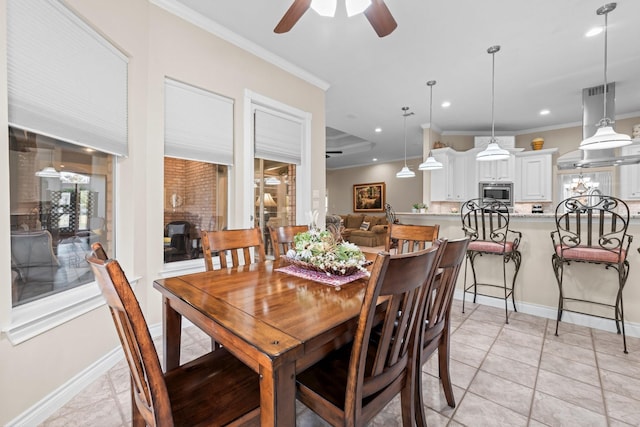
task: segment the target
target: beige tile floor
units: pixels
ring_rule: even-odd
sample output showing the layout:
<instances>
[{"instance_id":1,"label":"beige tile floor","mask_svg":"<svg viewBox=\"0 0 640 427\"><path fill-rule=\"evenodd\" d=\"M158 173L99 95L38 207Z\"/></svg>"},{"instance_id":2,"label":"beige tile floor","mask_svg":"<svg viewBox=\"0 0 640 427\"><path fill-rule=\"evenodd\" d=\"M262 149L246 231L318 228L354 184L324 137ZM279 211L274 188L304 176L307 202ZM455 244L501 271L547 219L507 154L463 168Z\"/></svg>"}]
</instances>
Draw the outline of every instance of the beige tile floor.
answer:
<instances>
[{"instance_id":1,"label":"beige tile floor","mask_svg":"<svg viewBox=\"0 0 640 427\"><path fill-rule=\"evenodd\" d=\"M562 323L559 337L554 336L555 321L519 313L511 313L509 325L504 323L504 312L500 309L467 303L465 315L461 313L461 301L454 301L452 313L451 372L456 404L455 409L447 406L437 375L437 357L432 357L423 367L424 396L429 426L640 426L640 339L628 337L629 354L623 354L621 337L613 333ZM41 426L127 426L130 422L129 380L125 363L121 362L83 391L44 422ZM210 339L194 326L183 333L183 359L188 360L208 350ZM401 426L398 398L371 422L372 426ZM298 426L326 426L309 410L299 403L297 422Z\"/></svg>"}]
</instances>

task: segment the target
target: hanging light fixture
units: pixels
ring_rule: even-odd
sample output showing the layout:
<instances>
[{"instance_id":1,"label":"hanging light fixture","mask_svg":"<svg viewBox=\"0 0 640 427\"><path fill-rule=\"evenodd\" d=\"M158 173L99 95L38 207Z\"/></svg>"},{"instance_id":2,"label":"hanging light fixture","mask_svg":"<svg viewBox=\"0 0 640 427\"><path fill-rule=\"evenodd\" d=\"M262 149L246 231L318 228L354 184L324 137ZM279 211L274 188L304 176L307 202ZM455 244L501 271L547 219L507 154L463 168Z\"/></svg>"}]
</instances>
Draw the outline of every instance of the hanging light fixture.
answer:
<instances>
[{"instance_id":1,"label":"hanging light fixture","mask_svg":"<svg viewBox=\"0 0 640 427\"><path fill-rule=\"evenodd\" d=\"M413 115L415 113L408 113L409 107L402 107L404 120L404 167L396 175L397 178L410 178L415 177L415 172L411 171L408 167L406 161L406 133L407 135L406 128L406 122L407 116Z\"/></svg>"},{"instance_id":2,"label":"hanging light fixture","mask_svg":"<svg viewBox=\"0 0 640 427\"><path fill-rule=\"evenodd\" d=\"M495 93L495 53L500 50L500 46L496 45L487 49L487 52L492 55L492 125L491 138L489 143L485 150L479 152L476 156L476 161L483 161L504 160L510 158L510 153L506 150L501 148L498 144L495 138L495 124L494 115Z\"/></svg>"},{"instance_id":3,"label":"hanging light fixture","mask_svg":"<svg viewBox=\"0 0 640 427\"><path fill-rule=\"evenodd\" d=\"M429 153L428 157L424 162L419 165L419 170L425 171L426 170L437 170L443 168L443 164L435 159L432 155L431 150L431 139L432 117L432 97L433 87L436 83L435 79L426 83L430 90L429 118L429 126L428 141Z\"/></svg>"},{"instance_id":4,"label":"hanging light fixture","mask_svg":"<svg viewBox=\"0 0 640 427\"><path fill-rule=\"evenodd\" d=\"M608 13L614 10L618 4L615 3L609 3L597 9L597 15L604 15L605 19L604 32L604 92L603 96L604 102L604 112L603 117L598 124L598 129L594 135L583 140L580 144L579 149L586 150L609 149L623 146L631 144L631 139L628 135L616 133L612 127L614 121L607 117L607 95L608 91L607 74L607 31Z\"/></svg>"},{"instance_id":5,"label":"hanging light fixture","mask_svg":"<svg viewBox=\"0 0 640 427\"><path fill-rule=\"evenodd\" d=\"M35 172L35 176L42 178L59 178L61 173L57 171L53 166L53 150L52 148L50 155L50 165L46 167L41 170Z\"/></svg>"}]
</instances>

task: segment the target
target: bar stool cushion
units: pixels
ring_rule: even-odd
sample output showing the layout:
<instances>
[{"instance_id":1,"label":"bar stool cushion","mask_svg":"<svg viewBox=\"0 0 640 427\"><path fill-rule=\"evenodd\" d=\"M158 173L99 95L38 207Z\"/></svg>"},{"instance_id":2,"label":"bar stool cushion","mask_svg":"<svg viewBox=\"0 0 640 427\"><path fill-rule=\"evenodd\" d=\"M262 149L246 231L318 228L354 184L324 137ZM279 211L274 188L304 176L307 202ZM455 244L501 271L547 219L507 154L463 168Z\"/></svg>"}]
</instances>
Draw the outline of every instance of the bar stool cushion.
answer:
<instances>
[{"instance_id":1,"label":"bar stool cushion","mask_svg":"<svg viewBox=\"0 0 640 427\"><path fill-rule=\"evenodd\" d=\"M609 263L616 264L626 259L626 250L623 248L616 248L611 250L600 248L581 245L573 247L571 247L564 245L556 245L556 254L566 260L571 260L601 263Z\"/></svg>"},{"instance_id":2,"label":"bar stool cushion","mask_svg":"<svg viewBox=\"0 0 640 427\"><path fill-rule=\"evenodd\" d=\"M478 240L469 242L468 249L469 251L473 251L490 253L501 254L506 253L510 253L514 250L515 246L515 242L509 241L503 243L499 243L491 241L481 240Z\"/></svg>"}]
</instances>

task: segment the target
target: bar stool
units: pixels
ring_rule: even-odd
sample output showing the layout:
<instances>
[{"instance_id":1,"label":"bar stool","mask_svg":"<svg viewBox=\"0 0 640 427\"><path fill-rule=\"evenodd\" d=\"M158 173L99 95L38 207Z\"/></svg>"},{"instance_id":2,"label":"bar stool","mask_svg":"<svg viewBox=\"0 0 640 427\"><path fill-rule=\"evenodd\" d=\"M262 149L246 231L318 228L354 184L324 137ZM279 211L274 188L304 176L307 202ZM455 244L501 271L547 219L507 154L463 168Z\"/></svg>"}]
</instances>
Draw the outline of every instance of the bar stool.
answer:
<instances>
[{"instance_id":1,"label":"bar stool","mask_svg":"<svg viewBox=\"0 0 640 427\"><path fill-rule=\"evenodd\" d=\"M473 292L475 304L478 294L484 296L504 299L506 324L508 324L508 298L511 297L513 309L517 312L513 293L521 262L521 253L517 250L523 233L510 229L508 206L504 203L496 200L476 198L464 202L461 208L462 227L466 235L471 238L466 252L468 261L465 266L463 301L463 314L465 305L465 297L467 292ZM501 284L491 283L478 283L476 272L476 258L484 255L492 255L499 256L502 262L503 280ZM478 286L503 289L504 296L478 292ZM514 264L515 270L511 281L508 285L506 267L511 260ZM467 287L467 264L471 265L473 277L473 283Z\"/></svg>"},{"instance_id":2,"label":"bar stool","mask_svg":"<svg viewBox=\"0 0 640 427\"><path fill-rule=\"evenodd\" d=\"M558 327L564 311L590 315L602 318L615 320L617 332L623 336L624 353L628 353L627 348L624 321L623 290L629 274L628 249L633 237L627 234L629 210L625 202L615 197L603 195L588 195L567 198L557 205L555 213L556 230L550 233L554 248L552 264L559 288L558 310L555 335L558 336ZM618 288L614 304L565 296L564 279L565 265L569 266L572 262L604 265L606 269L614 269L617 273ZM577 302L593 304L614 309L614 318L569 309L564 304L568 302Z\"/></svg>"}]
</instances>

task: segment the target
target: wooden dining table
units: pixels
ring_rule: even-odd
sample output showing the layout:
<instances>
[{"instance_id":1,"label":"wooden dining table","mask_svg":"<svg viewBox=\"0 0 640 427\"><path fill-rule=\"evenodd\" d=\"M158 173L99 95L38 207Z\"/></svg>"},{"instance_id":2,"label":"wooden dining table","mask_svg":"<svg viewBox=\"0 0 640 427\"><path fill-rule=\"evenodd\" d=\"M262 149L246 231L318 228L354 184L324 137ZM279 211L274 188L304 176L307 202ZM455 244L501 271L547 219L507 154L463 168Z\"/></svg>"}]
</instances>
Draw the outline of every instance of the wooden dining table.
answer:
<instances>
[{"instance_id":1,"label":"wooden dining table","mask_svg":"<svg viewBox=\"0 0 640 427\"><path fill-rule=\"evenodd\" d=\"M362 278L338 287L287 274L274 270L287 264L283 261L275 260L227 269L191 274L156 280L153 285L163 296L163 344L165 369L177 368L180 360L181 322L182 316L201 329L260 375L261 426L295 426L296 375L335 349L352 340L368 279ZM376 254L366 254L372 260Z\"/></svg>"}]
</instances>

